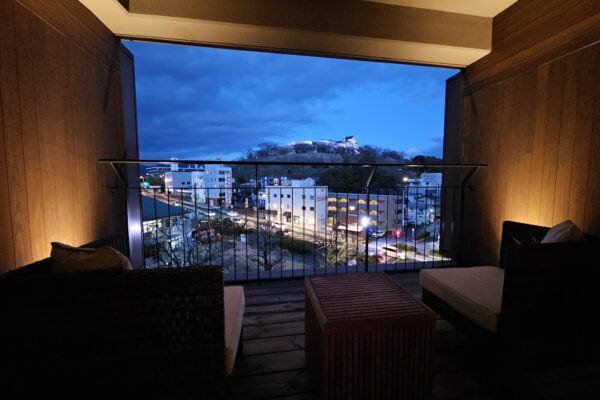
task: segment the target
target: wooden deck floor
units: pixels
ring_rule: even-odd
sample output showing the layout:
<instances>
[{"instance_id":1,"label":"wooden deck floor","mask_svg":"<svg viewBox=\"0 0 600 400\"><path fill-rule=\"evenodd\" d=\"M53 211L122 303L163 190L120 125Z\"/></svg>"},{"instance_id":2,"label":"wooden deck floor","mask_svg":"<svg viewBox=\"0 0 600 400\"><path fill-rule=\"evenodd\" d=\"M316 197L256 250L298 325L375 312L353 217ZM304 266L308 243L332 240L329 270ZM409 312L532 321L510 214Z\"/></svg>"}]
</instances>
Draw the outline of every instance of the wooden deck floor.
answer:
<instances>
[{"instance_id":1,"label":"wooden deck floor","mask_svg":"<svg viewBox=\"0 0 600 400\"><path fill-rule=\"evenodd\" d=\"M304 280L289 280L245 285L246 306L244 322L244 357L236 362L234 374L228 381L232 399L292 399L296 400L313 399L312 388L306 367L304 352ZM504 398L494 390L492 385L484 383L489 374L472 353L468 340L445 321L438 318L435 340L433 400L463 399L467 400ZM600 366L583 366L531 373L527 398L546 399L567 399L600 398ZM394 279L413 295L420 298L421 292L417 272L392 274Z\"/></svg>"}]
</instances>

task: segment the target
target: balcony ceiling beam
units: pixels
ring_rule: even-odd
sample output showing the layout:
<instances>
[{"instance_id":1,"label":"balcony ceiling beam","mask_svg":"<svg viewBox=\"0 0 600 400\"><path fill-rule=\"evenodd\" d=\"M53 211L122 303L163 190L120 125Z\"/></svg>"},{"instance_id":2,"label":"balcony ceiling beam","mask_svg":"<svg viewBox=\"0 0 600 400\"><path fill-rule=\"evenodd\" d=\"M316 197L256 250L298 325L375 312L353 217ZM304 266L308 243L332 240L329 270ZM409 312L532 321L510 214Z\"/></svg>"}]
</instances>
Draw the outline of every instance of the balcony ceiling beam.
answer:
<instances>
[{"instance_id":1,"label":"balcony ceiling beam","mask_svg":"<svg viewBox=\"0 0 600 400\"><path fill-rule=\"evenodd\" d=\"M373 1L349 0L335 0L314 2L291 0L205 0L201 1L169 0L79 0L89 9L114 33L122 38L290 53L457 67L465 67L491 52L492 17L465 13L449 12L442 7L419 8ZM509 6L512 0L498 0L489 2Z\"/></svg>"}]
</instances>

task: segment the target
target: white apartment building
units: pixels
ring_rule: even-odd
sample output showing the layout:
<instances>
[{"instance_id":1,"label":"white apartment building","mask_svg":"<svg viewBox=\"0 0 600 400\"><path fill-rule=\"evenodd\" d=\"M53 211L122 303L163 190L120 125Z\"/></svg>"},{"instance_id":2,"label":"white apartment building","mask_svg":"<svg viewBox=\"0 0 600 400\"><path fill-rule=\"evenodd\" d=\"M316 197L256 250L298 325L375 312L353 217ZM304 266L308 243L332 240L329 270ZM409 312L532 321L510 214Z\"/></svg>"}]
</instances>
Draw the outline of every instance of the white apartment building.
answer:
<instances>
[{"instance_id":1,"label":"white apartment building","mask_svg":"<svg viewBox=\"0 0 600 400\"><path fill-rule=\"evenodd\" d=\"M259 194L261 200L264 200L265 208L267 214L265 218L273 222L278 222L286 224L289 229L296 227L309 230L322 231L326 229L327 217L327 208L328 186L315 186L313 178L308 178L304 180L285 180L285 185L271 186L265 187Z\"/></svg>"},{"instance_id":2,"label":"white apartment building","mask_svg":"<svg viewBox=\"0 0 600 400\"><path fill-rule=\"evenodd\" d=\"M171 170L166 172L164 178L166 192L167 191L170 193L178 193L181 191L187 191L191 190L193 183L192 176L193 172L189 171L175 171Z\"/></svg>"},{"instance_id":3,"label":"white apartment building","mask_svg":"<svg viewBox=\"0 0 600 400\"><path fill-rule=\"evenodd\" d=\"M164 175L165 188L168 193L181 193L190 195L193 184L192 173L204 170L204 166L197 164L180 164L174 163L170 165L170 170L164 171L164 167L160 166L154 167L153 173L163 171ZM176 158L171 158L171 160L176 161Z\"/></svg>"},{"instance_id":4,"label":"white apartment building","mask_svg":"<svg viewBox=\"0 0 600 400\"><path fill-rule=\"evenodd\" d=\"M409 196L414 196L419 197L424 195L435 196L439 197L442 183L442 173L421 173L420 178L414 179L409 179L408 182L409 188L408 192Z\"/></svg>"},{"instance_id":5,"label":"white apartment building","mask_svg":"<svg viewBox=\"0 0 600 400\"><path fill-rule=\"evenodd\" d=\"M192 172L191 180L196 201L200 204L207 204L211 206L222 207L229 207L232 202L232 189L233 181L231 168L221 165L205 165L204 170Z\"/></svg>"},{"instance_id":6,"label":"white apartment building","mask_svg":"<svg viewBox=\"0 0 600 400\"><path fill-rule=\"evenodd\" d=\"M412 224L419 225L433 223L437 214L439 217L442 192L441 188L442 182L442 173L422 173L419 179L411 179L408 181L409 185L407 193L406 206L406 222Z\"/></svg>"}]
</instances>

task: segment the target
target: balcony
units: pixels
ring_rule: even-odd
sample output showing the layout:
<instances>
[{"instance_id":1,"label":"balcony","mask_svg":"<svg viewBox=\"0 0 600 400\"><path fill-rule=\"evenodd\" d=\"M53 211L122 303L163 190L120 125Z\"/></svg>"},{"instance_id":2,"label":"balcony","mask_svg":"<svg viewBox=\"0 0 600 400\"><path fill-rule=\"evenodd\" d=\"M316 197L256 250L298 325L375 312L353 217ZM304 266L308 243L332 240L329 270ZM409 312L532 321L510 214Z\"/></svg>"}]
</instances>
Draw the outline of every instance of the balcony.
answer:
<instances>
[{"instance_id":1,"label":"balcony","mask_svg":"<svg viewBox=\"0 0 600 400\"><path fill-rule=\"evenodd\" d=\"M306 366L304 347L304 287L302 279L273 282L265 282L259 286L252 284L245 284L246 306L244 322L244 358L238 361L229 384L232 399L313 399L312 384ZM433 380L433 400L468 399L500 399L505 398L498 388L498 382L489 381L494 374L494 367L477 359L468 340L445 320L438 318L434 337ZM523 398L534 399L575 398L588 398L598 384L594 381L600 371L598 366L574 366L531 372L526 378L526 393ZM389 275L406 290L416 297L421 296L418 272L404 272Z\"/></svg>"},{"instance_id":2,"label":"balcony","mask_svg":"<svg viewBox=\"0 0 600 400\"><path fill-rule=\"evenodd\" d=\"M57 7L40 1L8 0L0 4L2 43L0 50L0 131L1 155L0 270L4 273L47 258L52 240L78 245L131 230L137 254L136 267L162 269L204 262L229 266L228 283L244 284L247 296L244 342L247 356L238 362L228 386L232 398L306 399L313 398L304 360L304 299L301 277L317 274L343 274L356 271L385 271L414 295L419 297L418 269L459 264L490 265L498 260L502 221L509 220L547 226L572 218L586 232L600 235L600 135L597 110L600 84L598 70L600 11L597 1L522 0L484 3L504 3L487 15L470 14L468 8L420 10L376 2L321 2L319 14L306 5L290 8L283 2L270 1L278 12L254 12L247 7L230 7L232 1L212 2L194 16L174 4L171 15L155 15L171 8L144 1L93 1L57 0ZM144 236L140 204L136 223L126 226L125 184L109 169L98 165L98 158L139 158L133 58L119 41L133 38L236 48L456 67L462 71L446 83L445 162L487 162L490 166L462 189L459 180L444 185L439 196L430 189L421 197L418 189L397 194L376 227L386 231L384 238L368 236L371 221L361 222L374 204L329 196L328 206L338 207L325 215L326 230L335 245L317 246L319 219L301 212L278 213L261 202L257 188L244 188L257 198L256 207L226 209L228 193L210 187L200 211L186 211L198 197L138 188L129 174L131 203L150 200L151 216ZM471 345L445 321L438 318L435 337L434 399L503 399L491 366L475 359ZM525 388L522 399L599 399L598 364L530 371L524 378ZM37 380L56 370L59 393L74 385L52 362L42 365L33 348L49 336L47 328L59 328L57 323L35 326L37 320L16 312L18 323L2 326L4 335L30 323L38 329L23 329L26 351L3 365L30 387L40 386ZM292 268L285 267L273 250L263 263L251 260L253 251L236 254L254 239L258 243L290 244ZM99 304L96 296L106 292L95 289L78 293L88 301L78 303L81 319L70 321L78 329L87 324L87 312ZM41 298L35 309L40 317L47 317L47 302L62 293L44 286L21 286ZM404 259L379 259L382 238L406 253ZM4 297L2 317L33 299L22 296L22 303ZM226 219L249 231L229 239L224 231ZM593 331L594 312L581 325L581 331ZM103 359L107 337L92 346ZM361 195L379 194L367 184L354 192ZM539 337L547 330L555 330L556 318L548 318ZM11 351L15 342L3 336L4 351ZM233 262L222 248L232 242ZM569 270L559 278L578 277L579 271ZM2 392L8 399L10 392L6 374ZM148 307L154 316L163 310L155 304ZM336 254L341 240L348 255ZM544 290L549 283L538 279L535 285ZM96 279L100 284L111 275L99 274ZM576 292L580 286L569 283L568 292ZM318 16L343 15L334 21ZM590 349L598 348L596 341L585 342ZM123 365L113 362L103 373ZM115 321L114 314L105 314L107 323ZM344 194L353 188L330 188ZM98 374L101 386L106 384L105 374ZM119 314L121 324L128 321L127 314ZM187 246L192 239L205 247ZM70 363L69 368L78 369L84 364ZM527 310L527 301L514 306ZM30 372L36 366L43 372L37 375ZM142 342L136 335L131 348ZM194 380L204 377L193 369ZM63 305L75 304L65 296ZM16 298L23 291L10 289ZM329 261L320 262L333 249ZM64 317L60 307L54 317ZM128 292L144 291L141 285ZM422 230L431 234L418 239ZM168 365L153 372L169 371ZM267 231L262 241L258 230ZM143 270L138 276L154 275Z\"/></svg>"}]
</instances>

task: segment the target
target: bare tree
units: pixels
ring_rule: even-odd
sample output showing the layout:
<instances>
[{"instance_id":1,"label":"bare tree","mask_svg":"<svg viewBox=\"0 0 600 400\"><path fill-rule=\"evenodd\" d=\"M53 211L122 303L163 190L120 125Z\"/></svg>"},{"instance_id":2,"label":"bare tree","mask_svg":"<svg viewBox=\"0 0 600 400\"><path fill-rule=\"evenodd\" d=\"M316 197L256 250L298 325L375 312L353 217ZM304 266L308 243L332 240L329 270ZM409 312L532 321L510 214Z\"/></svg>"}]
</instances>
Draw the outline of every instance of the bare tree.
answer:
<instances>
[{"instance_id":1,"label":"bare tree","mask_svg":"<svg viewBox=\"0 0 600 400\"><path fill-rule=\"evenodd\" d=\"M353 261L359 263L364 260L364 253L358 251L356 244L350 243L347 240L347 236L345 232L338 229L339 225L335 225L332 229L328 231L317 240L317 245L318 247L322 265L327 266L336 266L345 265L348 263Z\"/></svg>"},{"instance_id":2,"label":"bare tree","mask_svg":"<svg viewBox=\"0 0 600 400\"><path fill-rule=\"evenodd\" d=\"M282 232L274 227L274 225L270 222L269 222L259 224L258 229L250 237L250 241L257 246L256 249L256 254L249 254L248 258L257 264L258 270L261 266L266 272L278 266L282 267L283 257L287 252L282 245Z\"/></svg>"},{"instance_id":3,"label":"bare tree","mask_svg":"<svg viewBox=\"0 0 600 400\"><path fill-rule=\"evenodd\" d=\"M181 267L201 265L220 265L224 259L225 252L231 247L230 241L221 237L214 228L208 228L202 231L198 229L196 221L191 219L178 216L158 221L156 226L145 239L145 247L151 251L158 258L158 265L167 265L175 267Z\"/></svg>"}]
</instances>

